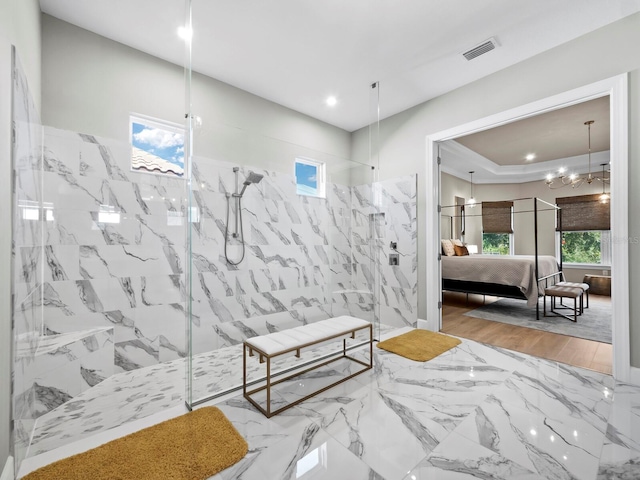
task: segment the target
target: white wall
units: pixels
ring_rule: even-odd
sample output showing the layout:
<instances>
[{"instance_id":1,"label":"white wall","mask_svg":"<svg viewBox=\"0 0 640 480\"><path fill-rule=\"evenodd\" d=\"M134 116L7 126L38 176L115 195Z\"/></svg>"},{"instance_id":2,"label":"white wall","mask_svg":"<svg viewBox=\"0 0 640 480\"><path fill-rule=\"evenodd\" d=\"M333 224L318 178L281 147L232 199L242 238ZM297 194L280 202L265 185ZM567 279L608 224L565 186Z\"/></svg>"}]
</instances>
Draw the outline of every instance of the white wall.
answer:
<instances>
[{"instance_id":1,"label":"white wall","mask_svg":"<svg viewBox=\"0 0 640 480\"><path fill-rule=\"evenodd\" d=\"M27 75L36 106L40 106L40 8L37 0L13 0L0 2L0 89L3 93L0 98L0 218L4 226L3 233L0 237L0 469L1 471L9 454L10 442L10 396L11 374L10 357L12 345L11 324L11 228L6 228L11 218L12 205L11 172L11 94L12 87L11 78L11 44L15 45Z\"/></svg>"},{"instance_id":2,"label":"white wall","mask_svg":"<svg viewBox=\"0 0 640 480\"><path fill-rule=\"evenodd\" d=\"M640 42L640 14L636 14L444 95L384 120L381 125L380 178L418 172L418 212L424 212L426 195L432 187L425 185L426 167L426 136L481 118L626 72L631 72L629 80L630 138L630 205L640 205L640 138L637 134L640 124L640 58L636 47ZM629 230L630 284L637 285L640 280L640 245L632 240L640 238L640 220L630 208ZM631 295L630 315L632 366L640 366L640 348L632 348L640 344L640 297ZM354 160L366 158L368 136L366 131L354 132ZM418 224L418 252L425 250L427 232L423 223ZM425 261L422 257L419 262L418 279L425 279ZM419 306L419 316L426 315L426 306L423 301ZM424 214L417 215L419 221ZM384 106L384 96L380 104Z\"/></svg>"},{"instance_id":3,"label":"white wall","mask_svg":"<svg viewBox=\"0 0 640 480\"><path fill-rule=\"evenodd\" d=\"M91 134L122 141L128 141L128 119L131 112L147 115L177 123L184 123L185 106L184 73L182 68L82 29L47 15L43 15L42 25L43 47L43 76L48 80L43 85L42 124L66 130ZM350 133L206 76L194 74L192 81L192 95L193 113L201 117L203 126L194 133L194 154L202 157L215 158L220 155L221 143L230 143L233 148L244 148L248 163L258 166L265 153L280 149L287 153L287 144L304 147L316 157L321 154L330 158L348 159L350 155ZM273 164L263 166L274 168Z\"/></svg>"}]
</instances>

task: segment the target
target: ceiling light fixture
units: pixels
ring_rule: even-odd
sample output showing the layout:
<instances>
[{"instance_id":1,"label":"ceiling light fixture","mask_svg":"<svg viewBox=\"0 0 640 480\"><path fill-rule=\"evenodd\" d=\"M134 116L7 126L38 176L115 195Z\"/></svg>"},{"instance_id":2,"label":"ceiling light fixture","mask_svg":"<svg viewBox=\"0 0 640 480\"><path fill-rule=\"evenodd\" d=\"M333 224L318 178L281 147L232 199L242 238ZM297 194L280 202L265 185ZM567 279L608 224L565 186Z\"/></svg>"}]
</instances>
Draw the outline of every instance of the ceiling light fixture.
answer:
<instances>
[{"instance_id":1,"label":"ceiling light fixture","mask_svg":"<svg viewBox=\"0 0 640 480\"><path fill-rule=\"evenodd\" d=\"M536 157L536 155L532 153L531 154L527 154L525 158L526 161L533 161Z\"/></svg>"},{"instance_id":2,"label":"ceiling light fixture","mask_svg":"<svg viewBox=\"0 0 640 480\"><path fill-rule=\"evenodd\" d=\"M609 179L605 179L605 169L606 163L602 163L604 164L601 164L602 168L602 181L603 189L602 193L599 198L599 201L604 204L608 203L610 199L610 195L606 193L606 183Z\"/></svg>"},{"instance_id":3,"label":"ceiling light fixture","mask_svg":"<svg viewBox=\"0 0 640 480\"><path fill-rule=\"evenodd\" d=\"M193 30L189 27L180 26L177 31L178 36L185 41L191 41L193 34Z\"/></svg>"},{"instance_id":4,"label":"ceiling light fixture","mask_svg":"<svg viewBox=\"0 0 640 480\"><path fill-rule=\"evenodd\" d=\"M551 173L546 176L545 181L546 185L551 189L561 188L566 186L570 186L573 188L578 188L585 183L590 184L595 180L601 181L603 184L609 181L609 179L604 177L604 166L603 169L603 176L601 177L594 176L591 171L591 125L596 122L594 120L590 120L583 123L588 127L588 174L586 177L575 174L566 175L566 169L562 168L558 169L558 173L555 177Z\"/></svg>"},{"instance_id":5,"label":"ceiling light fixture","mask_svg":"<svg viewBox=\"0 0 640 480\"><path fill-rule=\"evenodd\" d=\"M326 104L331 107L334 107L337 103L337 98L334 96L328 96L326 100Z\"/></svg>"},{"instance_id":6,"label":"ceiling light fixture","mask_svg":"<svg viewBox=\"0 0 640 480\"><path fill-rule=\"evenodd\" d=\"M470 176L471 190L471 195L467 203L468 207L473 209L476 205L476 201L473 195L473 175L474 171L470 171Z\"/></svg>"}]
</instances>

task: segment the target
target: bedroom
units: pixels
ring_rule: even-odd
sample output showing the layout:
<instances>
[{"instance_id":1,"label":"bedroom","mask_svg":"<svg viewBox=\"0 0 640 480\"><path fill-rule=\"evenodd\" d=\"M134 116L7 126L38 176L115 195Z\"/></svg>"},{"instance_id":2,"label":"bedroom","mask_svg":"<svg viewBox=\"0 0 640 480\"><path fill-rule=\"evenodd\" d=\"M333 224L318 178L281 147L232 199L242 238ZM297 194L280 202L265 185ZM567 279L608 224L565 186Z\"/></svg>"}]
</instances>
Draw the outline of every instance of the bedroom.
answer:
<instances>
[{"instance_id":1,"label":"bedroom","mask_svg":"<svg viewBox=\"0 0 640 480\"><path fill-rule=\"evenodd\" d=\"M461 239L469 248L472 258L478 254L534 256L537 250L540 262L538 278L549 274L542 260L546 258L552 263L560 260L560 234L563 238L562 271L567 281L580 283L586 280L591 284L591 308L583 310L585 316L578 315L576 323L548 312L550 301L539 298L536 306L537 292L528 292L528 300L479 295L495 290L460 284L461 273L450 270L465 257L443 256L443 330L499 346L610 373L612 360L610 279L611 271L611 243L609 229L582 231L582 227L572 225L577 217L564 208L563 233L556 232L556 212L553 206L563 198L572 202L580 196L594 195L595 205L583 218L591 224L608 213L608 203L599 203L600 196L610 194L610 108L608 95L445 142L440 145L441 169L441 238ZM488 213L489 202L513 200L510 214L504 218L504 226ZM563 183L557 172L562 166L568 169ZM557 312L574 319L571 308ZM498 295L520 297L519 292L503 292ZM568 179L570 172L579 175L575 182ZM550 174L556 176L549 185L545 179ZM564 299L563 305L572 306L571 299ZM464 279L469 279L470 269L466 267ZM538 199L534 214L534 197ZM504 283L499 276L495 283Z\"/></svg>"}]
</instances>

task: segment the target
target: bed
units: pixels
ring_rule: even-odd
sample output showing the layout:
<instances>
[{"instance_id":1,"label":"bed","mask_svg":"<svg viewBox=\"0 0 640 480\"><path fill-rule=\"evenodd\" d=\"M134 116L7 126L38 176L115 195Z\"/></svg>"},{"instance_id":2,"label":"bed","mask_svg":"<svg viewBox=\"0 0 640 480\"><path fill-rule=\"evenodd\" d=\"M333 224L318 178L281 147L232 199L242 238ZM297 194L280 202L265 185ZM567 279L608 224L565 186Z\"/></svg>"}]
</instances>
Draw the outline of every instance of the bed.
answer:
<instances>
[{"instance_id":1,"label":"bed","mask_svg":"<svg viewBox=\"0 0 640 480\"><path fill-rule=\"evenodd\" d=\"M450 256L442 255L442 286L443 290L521 299L526 300L528 306L537 305L537 298L543 294L538 287L537 279L551 275L560 271L555 256L538 255L538 271L536 276L536 256L518 255L511 256L503 255L476 255Z\"/></svg>"}]
</instances>

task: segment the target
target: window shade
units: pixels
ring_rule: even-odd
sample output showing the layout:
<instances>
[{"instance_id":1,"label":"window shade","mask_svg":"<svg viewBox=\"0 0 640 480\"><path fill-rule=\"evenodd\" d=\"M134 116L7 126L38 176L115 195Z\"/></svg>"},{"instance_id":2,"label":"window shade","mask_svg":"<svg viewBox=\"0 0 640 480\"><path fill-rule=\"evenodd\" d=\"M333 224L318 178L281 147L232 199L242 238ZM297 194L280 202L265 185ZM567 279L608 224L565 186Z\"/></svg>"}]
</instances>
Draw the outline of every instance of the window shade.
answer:
<instances>
[{"instance_id":1,"label":"window shade","mask_svg":"<svg viewBox=\"0 0 640 480\"><path fill-rule=\"evenodd\" d=\"M562 227L562 231L610 230L610 206L608 202L603 204L599 200L600 194L556 198L556 203L561 209ZM559 230L559 221L557 230Z\"/></svg>"},{"instance_id":2,"label":"window shade","mask_svg":"<svg viewBox=\"0 0 640 480\"><path fill-rule=\"evenodd\" d=\"M499 201L497 202L482 202L482 217L483 233L513 233L512 224L512 215L513 201Z\"/></svg>"}]
</instances>

